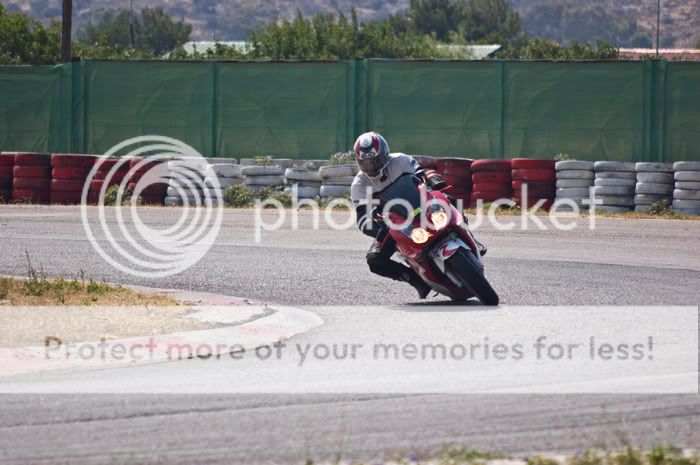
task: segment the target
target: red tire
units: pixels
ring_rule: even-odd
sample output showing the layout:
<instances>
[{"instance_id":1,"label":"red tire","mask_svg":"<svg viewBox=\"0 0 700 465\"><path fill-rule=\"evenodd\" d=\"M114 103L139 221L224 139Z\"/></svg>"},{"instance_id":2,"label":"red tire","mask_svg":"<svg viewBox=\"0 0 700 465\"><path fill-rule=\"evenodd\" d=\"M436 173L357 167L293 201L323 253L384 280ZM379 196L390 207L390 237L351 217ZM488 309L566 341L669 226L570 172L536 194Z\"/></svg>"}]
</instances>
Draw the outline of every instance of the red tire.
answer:
<instances>
[{"instance_id":1,"label":"red tire","mask_svg":"<svg viewBox=\"0 0 700 465\"><path fill-rule=\"evenodd\" d=\"M471 186L451 186L447 191L448 193L452 195L457 194L470 194L472 189L471 190Z\"/></svg>"},{"instance_id":2,"label":"red tire","mask_svg":"<svg viewBox=\"0 0 700 465\"><path fill-rule=\"evenodd\" d=\"M504 192L511 191L511 183L504 184L506 183L473 183L472 186L472 191L480 191L485 192L489 191L498 192Z\"/></svg>"},{"instance_id":3,"label":"red tire","mask_svg":"<svg viewBox=\"0 0 700 465\"><path fill-rule=\"evenodd\" d=\"M52 190L50 196L50 200L52 204L80 204L82 200L82 192L78 191L56 191Z\"/></svg>"},{"instance_id":4,"label":"red tire","mask_svg":"<svg viewBox=\"0 0 700 465\"><path fill-rule=\"evenodd\" d=\"M472 182L471 177L465 177L447 176L443 176L443 178L449 185L456 186L467 186L471 188Z\"/></svg>"},{"instance_id":5,"label":"red tire","mask_svg":"<svg viewBox=\"0 0 700 465\"><path fill-rule=\"evenodd\" d=\"M127 172L123 171L116 171L110 178L110 184L120 183L125 177ZM95 173L93 180L105 180L108 172L99 171Z\"/></svg>"},{"instance_id":6,"label":"red tire","mask_svg":"<svg viewBox=\"0 0 700 465\"><path fill-rule=\"evenodd\" d=\"M11 166L1 166L0 164L0 179L4 179L9 178L10 180L13 176L14 178L13 171L13 167Z\"/></svg>"},{"instance_id":7,"label":"red tire","mask_svg":"<svg viewBox=\"0 0 700 465\"><path fill-rule=\"evenodd\" d=\"M442 175L447 176L467 178L471 178L472 174L471 170L467 168L455 167L446 167L441 171L439 171Z\"/></svg>"},{"instance_id":8,"label":"red tire","mask_svg":"<svg viewBox=\"0 0 700 465\"><path fill-rule=\"evenodd\" d=\"M11 189L12 187L12 179L14 178L0 178L0 190L4 190Z\"/></svg>"},{"instance_id":9,"label":"red tire","mask_svg":"<svg viewBox=\"0 0 700 465\"><path fill-rule=\"evenodd\" d=\"M483 159L481 160L475 160L471 165L471 169L473 172L488 171L511 171L511 165L510 160L492 159Z\"/></svg>"},{"instance_id":10,"label":"red tire","mask_svg":"<svg viewBox=\"0 0 700 465\"><path fill-rule=\"evenodd\" d=\"M22 190L26 189L35 190L44 190L48 191L50 186L50 178L21 177L14 177L13 180L13 189L17 189Z\"/></svg>"},{"instance_id":11,"label":"red tire","mask_svg":"<svg viewBox=\"0 0 700 465\"><path fill-rule=\"evenodd\" d=\"M164 198L168 185L160 183L156 183L148 186L141 191L141 196L158 196L162 195ZM136 183L128 183L127 188L133 192L136 186Z\"/></svg>"},{"instance_id":12,"label":"red tire","mask_svg":"<svg viewBox=\"0 0 700 465\"><path fill-rule=\"evenodd\" d=\"M412 157L418 162L418 163L422 168L427 169L433 169L433 170L437 169L437 159L429 156L424 156L416 155Z\"/></svg>"},{"instance_id":13,"label":"red tire","mask_svg":"<svg viewBox=\"0 0 700 465\"><path fill-rule=\"evenodd\" d=\"M51 191L68 192L82 192L85 182L84 180L53 179L51 182Z\"/></svg>"},{"instance_id":14,"label":"red tire","mask_svg":"<svg viewBox=\"0 0 700 465\"><path fill-rule=\"evenodd\" d=\"M56 167L52 169L51 175L52 179L58 179L75 180L79 179L84 180L90 172L90 168L80 167Z\"/></svg>"},{"instance_id":15,"label":"red tire","mask_svg":"<svg viewBox=\"0 0 700 465\"><path fill-rule=\"evenodd\" d=\"M556 175L554 170L526 169L516 169L512 171L512 179L516 180L525 181L556 181Z\"/></svg>"},{"instance_id":16,"label":"red tire","mask_svg":"<svg viewBox=\"0 0 700 465\"><path fill-rule=\"evenodd\" d=\"M6 203L11 201L12 199L12 190L10 189L0 189L0 203Z\"/></svg>"},{"instance_id":17,"label":"red tire","mask_svg":"<svg viewBox=\"0 0 700 465\"><path fill-rule=\"evenodd\" d=\"M163 196L157 195L147 195L141 194L140 197L141 203L145 205L162 205L164 201L164 194Z\"/></svg>"},{"instance_id":18,"label":"red tire","mask_svg":"<svg viewBox=\"0 0 700 465\"><path fill-rule=\"evenodd\" d=\"M528 192L550 192L554 194L556 188L555 183L551 182L539 182L517 181L513 181L511 185L514 192L519 193L521 190L523 184L527 184L528 188Z\"/></svg>"},{"instance_id":19,"label":"red tire","mask_svg":"<svg viewBox=\"0 0 700 465\"><path fill-rule=\"evenodd\" d=\"M13 188L11 196L13 201L22 202L45 203L49 203L50 198L50 194L49 190L16 189Z\"/></svg>"},{"instance_id":20,"label":"red tire","mask_svg":"<svg viewBox=\"0 0 700 465\"><path fill-rule=\"evenodd\" d=\"M0 167L8 167L6 166L12 167L14 164L14 153L13 153L4 152L0 153Z\"/></svg>"},{"instance_id":21,"label":"red tire","mask_svg":"<svg viewBox=\"0 0 700 465\"><path fill-rule=\"evenodd\" d=\"M468 158L462 158L451 157L447 158L438 158L436 161L436 169L442 173L446 168L453 168L459 170L468 170L473 162L473 160Z\"/></svg>"},{"instance_id":22,"label":"red tire","mask_svg":"<svg viewBox=\"0 0 700 465\"><path fill-rule=\"evenodd\" d=\"M537 159L523 158L515 158L511 160L512 169L514 170L518 169L537 170L554 170L556 161L554 160Z\"/></svg>"},{"instance_id":23,"label":"red tire","mask_svg":"<svg viewBox=\"0 0 700 465\"><path fill-rule=\"evenodd\" d=\"M93 155L82 155L60 154L51 154L51 165L54 167L69 167L92 168L97 157Z\"/></svg>"},{"instance_id":24,"label":"red tire","mask_svg":"<svg viewBox=\"0 0 700 465\"><path fill-rule=\"evenodd\" d=\"M472 183L498 183L507 184L511 182L511 173L508 171L487 171L483 172L476 172L472 174Z\"/></svg>"},{"instance_id":25,"label":"red tire","mask_svg":"<svg viewBox=\"0 0 700 465\"><path fill-rule=\"evenodd\" d=\"M51 174L50 166L25 166L27 165L19 166L17 165L13 167L13 177L27 177L46 178L50 178Z\"/></svg>"},{"instance_id":26,"label":"red tire","mask_svg":"<svg viewBox=\"0 0 700 465\"><path fill-rule=\"evenodd\" d=\"M51 162L51 158L48 154L38 153L16 153L14 156L14 165L33 166L50 166Z\"/></svg>"}]
</instances>

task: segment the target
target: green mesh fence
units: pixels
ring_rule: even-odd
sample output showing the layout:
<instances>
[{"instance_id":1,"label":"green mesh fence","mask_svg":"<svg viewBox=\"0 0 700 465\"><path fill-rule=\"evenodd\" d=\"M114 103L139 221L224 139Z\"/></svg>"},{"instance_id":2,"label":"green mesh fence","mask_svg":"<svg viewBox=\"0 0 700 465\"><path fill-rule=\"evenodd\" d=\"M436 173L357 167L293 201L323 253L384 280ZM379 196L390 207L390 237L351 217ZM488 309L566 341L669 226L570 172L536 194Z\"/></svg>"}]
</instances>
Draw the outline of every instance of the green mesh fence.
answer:
<instances>
[{"instance_id":1,"label":"green mesh fence","mask_svg":"<svg viewBox=\"0 0 700 465\"><path fill-rule=\"evenodd\" d=\"M473 62L364 60L341 62L292 63L138 62L86 61L51 67L0 67L0 150L27 150L87 153L102 153L124 139L147 134L165 135L183 140L208 157L251 157L262 155L296 158L326 158L332 152L348 150L357 134L373 128L386 134L394 150L410 153L481 158L552 157L562 153L582 160L700 160L700 63L656 62L614 62L580 63L479 61Z\"/></svg>"}]
</instances>

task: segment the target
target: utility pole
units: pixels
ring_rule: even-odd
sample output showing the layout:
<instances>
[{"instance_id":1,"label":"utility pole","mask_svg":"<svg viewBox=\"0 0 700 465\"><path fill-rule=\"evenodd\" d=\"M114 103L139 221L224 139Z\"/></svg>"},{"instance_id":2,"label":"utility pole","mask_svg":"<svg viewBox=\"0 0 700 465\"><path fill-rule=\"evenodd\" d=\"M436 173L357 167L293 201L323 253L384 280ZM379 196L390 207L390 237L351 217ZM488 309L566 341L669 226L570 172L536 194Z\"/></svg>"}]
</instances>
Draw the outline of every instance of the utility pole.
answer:
<instances>
[{"instance_id":1,"label":"utility pole","mask_svg":"<svg viewBox=\"0 0 700 465\"><path fill-rule=\"evenodd\" d=\"M657 0L657 15L656 36L656 57L658 60L659 56L659 51L660 29L660 18L661 4L661 0Z\"/></svg>"},{"instance_id":2,"label":"utility pole","mask_svg":"<svg viewBox=\"0 0 700 465\"><path fill-rule=\"evenodd\" d=\"M72 58L71 44L72 28L72 0L63 0L62 15L61 51L61 61L64 63L70 62Z\"/></svg>"}]
</instances>

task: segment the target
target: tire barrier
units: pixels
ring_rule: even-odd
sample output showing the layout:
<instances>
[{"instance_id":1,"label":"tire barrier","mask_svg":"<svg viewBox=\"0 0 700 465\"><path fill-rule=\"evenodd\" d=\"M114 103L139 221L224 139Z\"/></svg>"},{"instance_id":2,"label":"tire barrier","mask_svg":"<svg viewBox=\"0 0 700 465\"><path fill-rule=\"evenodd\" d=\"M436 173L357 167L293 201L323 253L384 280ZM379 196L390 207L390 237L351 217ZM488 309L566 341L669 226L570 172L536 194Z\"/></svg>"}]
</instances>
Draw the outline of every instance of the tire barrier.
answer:
<instances>
[{"instance_id":1,"label":"tire barrier","mask_svg":"<svg viewBox=\"0 0 700 465\"><path fill-rule=\"evenodd\" d=\"M73 205L81 203L83 189L88 175L92 169L96 161L96 157L91 155L65 154L51 154L51 185L50 202L53 204L66 204Z\"/></svg>"},{"instance_id":2,"label":"tire barrier","mask_svg":"<svg viewBox=\"0 0 700 465\"><path fill-rule=\"evenodd\" d=\"M603 203L595 206L602 211L616 212L631 211L635 206L634 198L636 191L635 186L628 185L623 181L636 180L636 165L632 162L598 161L594 163L595 181L606 179L606 185L595 185L592 190L596 196Z\"/></svg>"},{"instance_id":3,"label":"tire barrier","mask_svg":"<svg viewBox=\"0 0 700 465\"><path fill-rule=\"evenodd\" d=\"M181 206L185 204L189 206L203 205L204 199L204 189L220 188L218 172L233 177L233 176L242 177L239 165L221 164L211 165L204 159L182 157L167 162L168 182L163 200L163 204L167 206Z\"/></svg>"},{"instance_id":4,"label":"tire barrier","mask_svg":"<svg viewBox=\"0 0 700 465\"><path fill-rule=\"evenodd\" d=\"M677 162L673 164L674 174L674 188L672 196L672 208L680 213L691 215L700 215L700 162Z\"/></svg>"},{"instance_id":5,"label":"tire barrier","mask_svg":"<svg viewBox=\"0 0 700 465\"><path fill-rule=\"evenodd\" d=\"M435 169L443 178L449 186L446 193L455 199L461 200L464 206L470 205L473 189L472 180L473 174L471 167L473 160L469 159L451 158L439 158L434 161Z\"/></svg>"},{"instance_id":6,"label":"tire barrier","mask_svg":"<svg viewBox=\"0 0 700 465\"><path fill-rule=\"evenodd\" d=\"M14 160L14 154L2 152L0 155L0 203L6 203L11 201Z\"/></svg>"},{"instance_id":7,"label":"tire barrier","mask_svg":"<svg viewBox=\"0 0 700 465\"><path fill-rule=\"evenodd\" d=\"M544 200L541 209L547 211L551 208L555 197L556 181L555 160L519 158L511 159L511 173L513 194L517 205L523 208L523 197L522 193L525 185L527 190L527 207L532 207L537 204L540 200Z\"/></svg>"},{"instance_id":8,"label":"tire barrier","mask_svg":"<svg viewBox=\"0 0 700 465\"><path fill-rule=\"evenodd\" d=\"M418 163L421 167L425 169L438 170L437 163L437 158L431 156L417 155L411 155Z\"/></svg>"},{"instance_id":9,"label":"tire barrier","mask_svg":"<svg viewBox=\"0 0 700 465\"><path fill-rule=\"evenodd\" d=\"M636 174L635 194L634 199L635 207L635 211L642 212L648 211L652 204L656 202L663 201L671 202L672 198L674 185L673 172L673 165L668 163L638 162L635 166ZM626 187L631 180L624 179L616 179L612 178L608 181L615 181Z\"/></svg>"},{"instance_id":10,"label":"tire barrier","mask_svg":"<svg viewBox=\"0 0 700 465\"><path fill-rule=\"evenodd\" d=\"M14 153L13 174L11 196L11 200L17 202L42 203L49 203L50 199L51 171L51 158L49 154L39 153Z\"/></svg>"},{"instance_id":11,"label":"tire barrier","mask_svg":"<svg viewBox=\"0 0 700 465\"><path fill-rule=\"evenodd\" d=\"M505 198L509 199L513 197L511 172L512 170L511 160L491 159L474 160L470 166L472 173L472 189L470 203L471 208L476 207L477 201L480 200L489 202Z\"/></svg>"},{"instance_id":12,"label":"tire barrier","mask_svg":"<svg viewBox=\"0 0 700 465\"><path fill-rule=\"evenodd\" d=\"M295 188L296 190L298 199L313 199L320 196L320 190L322 183L322 179L318 171L312 171L304 169L290 168L286 169L284 174L286 187L285 192L291 193Z\"/></svg>"},{"instance_id":13,"label":"tire barrier","mask_svg":"<svg viewBox=\"0 0 700 465\"><path fill-rule=\"evenodd\" d=\"M355 175L360 171L355 163L343 165L330 165L324 166L319 169L319 173L322 183L319 192L320 197L325 199L340 198L350 196L350 187Z\"/></svg>"},{"instance_id":14,"label":"tire barrier","mask_svg":"<svg viewBox=\"0 0 700 465\"><path fill-rule=\"evenodd\" d=\"M264 166L254 165L242 166L241 172L245 177L243 182L248 190L255 192L268 188L280 187L284 185L284 169L279 166L273 165Z\"/></svg>"},{"instance_id":15,"label":"tire barrier","mask_svg":"<svg viewBox=\"0 0 700 465\"><path fill-rule=\"evenodd\" d=\"M144 163L142 157L132 157L129 161L129 166L127 188L134 194L138 183L153 170L152 175L156 176L164 170L168 170L168 166L164 160L152 161ZM149 183L139 194L139 198L142 204L149 205L163 205L168 185L164 183Z\"/></svg>"},{"instance_id":16,"label":"tire barrier","mask_svg":"<svg viewBox=\"0 0 700 465\"><path fill-rule=\"evenodd\" d=\"M594 184L594 162L574 160L564 160L555 162L555 168L556 182L555 201L560 202L566 202L559 207L562 211L567 209L566 204L572 201L578 208L587 210L590 207L582 202L589 197L591 188Z\"/></svg>"}]
</instances>

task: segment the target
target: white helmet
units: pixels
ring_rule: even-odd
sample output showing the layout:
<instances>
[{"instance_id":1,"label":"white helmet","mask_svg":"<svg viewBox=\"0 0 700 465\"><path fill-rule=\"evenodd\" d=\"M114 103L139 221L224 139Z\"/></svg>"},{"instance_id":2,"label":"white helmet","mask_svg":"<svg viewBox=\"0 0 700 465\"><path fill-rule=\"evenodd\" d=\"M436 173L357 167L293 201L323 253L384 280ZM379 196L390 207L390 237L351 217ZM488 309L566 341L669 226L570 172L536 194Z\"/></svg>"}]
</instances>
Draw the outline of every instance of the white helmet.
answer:
<instances>
[{"instance_id":1,"label":"white helmet","mask_svg":"<svg viewBox=\"0 0 700 465\"><path fill-rule=\"evenodd\" d=\"M388 164L390 151L388 144L383 136L375 132L368 132L359 136L354 145L354 152L360 170L370 177L375 177L379 175L384 167Z\"/></svg>"}]
</instances>

